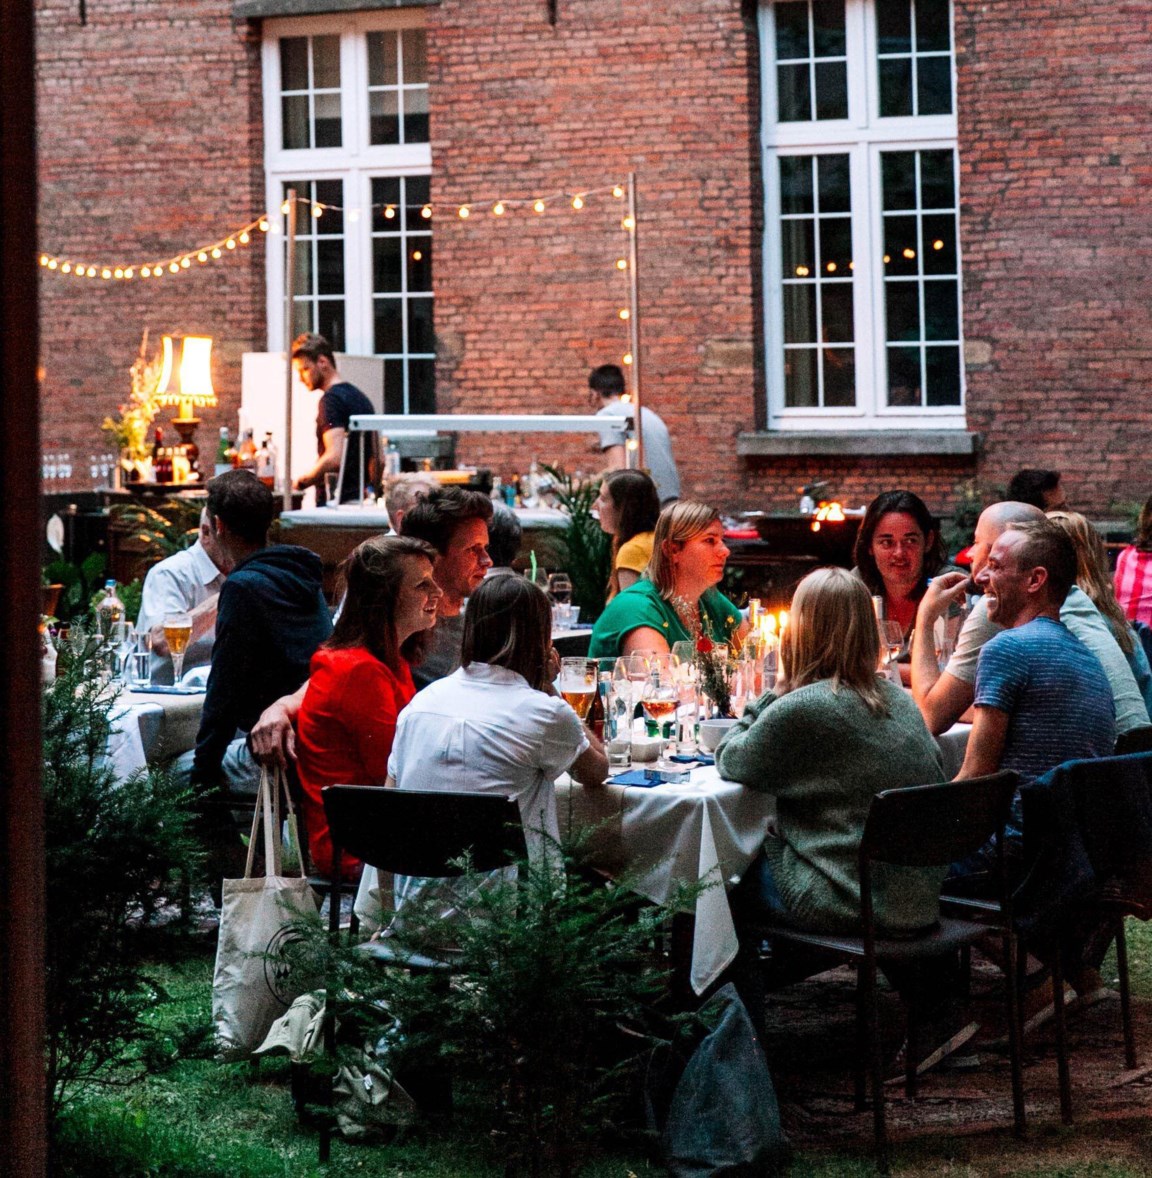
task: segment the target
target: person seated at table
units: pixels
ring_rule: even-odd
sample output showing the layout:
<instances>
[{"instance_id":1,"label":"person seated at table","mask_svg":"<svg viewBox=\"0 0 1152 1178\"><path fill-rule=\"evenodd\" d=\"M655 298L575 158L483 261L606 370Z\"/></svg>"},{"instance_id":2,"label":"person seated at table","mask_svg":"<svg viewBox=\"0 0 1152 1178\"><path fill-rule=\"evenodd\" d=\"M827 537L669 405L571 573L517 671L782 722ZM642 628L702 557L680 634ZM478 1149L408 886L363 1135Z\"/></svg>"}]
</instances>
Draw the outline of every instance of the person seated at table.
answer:
<instances>
[{"instance_id":1,"label":"person seated at table","mask_svg":"<svg viewBox=\"0 0 1152 1178\"><path fill-rule=\"evenodd\" d=\"M618 656L636 651L668 652L677 641L706 639L714 643L739 643L747 628L739 609L715 587L721 582L729 552L723 540L723 527L717 510L705 504L683 499L664 508L655 527L652 555L647 574L611 600L593 627L589 656L594 658Z\"/></svg>"},{"instance_id":2,"label":"person seated at table","mask_svg":"<svg viewBox=\"0 0 1152 1178\"><path fill-rule=\"evenodd\" d=\"M716 764L722 777L776 797L776 816L758 857L731 898L739 926L752 927L764 917L827 933L860 933L858 852L871 799L880 790L941 782L944 776L940 752L909 695L877 672L881 644L869 593L860 580L842 568L822 568L807 575L797 588L780 648L780 678L776 687L745 708L743 716L717 747ZM939 918L939 889L947 866L914 869L877 865L873 889L877 926L889 934L905 934L928 928ZM955 1050L976 1032L953 997L953 976L948 968L917 979L903 970L884 967L893 984L908 993L914 985L923 985L926 1058L947 1041ZM754 970L745 968L736 974L755 996Z\"/></svg>"},{"instance_id":3,"label":"person seated at table","mask_svg":"<svg viewBox=\"0 0 1152 1178\"><path fill-rule=\"evenodd\" d=\"M1118 556L1114 576L1115 593L1118 601L1128 620L1152 627L1152 497L1148 497L1140 513L1133 542L1122 549Z\"/></svg>"},{"instance_id":4,"label":"person seated at table","mask_svg":"<svg viewBox=\"0 0 1152 1178\"><path fill-rule=\"evenodd\" d=\"M489 539L488 550L493 565L485 572L485 577L514 572L512 565L520 551L523 530L519 520L511 508L499 505L494 507L493 517L488 526Z\"/></svg>"},{"instance_id":5,"label":"person seated at table","mask_svg":"<svg viewBox=\"0 0 1152 1178\"><path fill-rule=\"evenodd\" d=\"M309 679L297 720L298 764L304 822L313 868L326 876L332 869L332 847L321 795L323 787L334 784L384 785L398 716L416 693L410 668L422 655L441 595L431 573L436 549L415 538L388 536L365 540L345 559L341 572L344 589L343 606L330 638L312 658ZM342 864L343 878L352 878L359 866L350 856Z\"/></svg>"},{"instance_id":6,"label":"person seated at table","mask_svg":"<svg viewBox=\"0 0 1152 1178\"><path fill-rule=\"evenodd\" d=\"M404 515L421 499L440 485L431 476L421 473L416 473L396 477L389 480L385 496L385 505L389 523L394 534L400 533Z\"/></svg>"},{"instance_id":7,"label":"person seated at table","mask_svg":"<svg viewBox=\"0 0 1152 1178\"><path fill-rule=\"evenodd\" d=\"M863 581L871 595L884 598L884 619L898 622L907 641L914 623L918 604L927 587L928 579L936 575L947 562L936 522L922 500L907 489L882 492L867 507L854 546L855 573Z\"/></svg>"},{"instance_id":8,"label":"person seated at table","mask_svg":"<svg viewBox=\"0 0 1152 1178\"><path fill-rule=\"evenodd\" d=\"M1117 600L1109 572L1104 542L1096 530L1082 514L1068 511L1052 511L1047 517L1069 537L1076 551L1077 563L1076 585L1089 599L1108 625L1132 672L1145 704L1152 713L1152 668L1142 645Z\"/></svg>"},{"instance_id":9,"label":"person seated at table","mask_svg":"<svg viewBox=\"0 0 1152 1178\"><path fill-rule=\"evenodd\" d=\"M660 505L655 485L649 476L641 471L626 469L608 472L602 480L598 497L595 503L601 529L612 537L611 562L607 599L611 600L622 590L634 584L646 571L652 554L655 526L660 513Z\"/></svg>"},{"instance_id":10,"label":"person seated at table","mask_svg":"<svg viewBox=\"0 0 1152 1178\"><path fill-rule=\"evenodd\" d=\"M583 786L601 786L609 768L603 746L552 686L559 666L551 643L551 607L545 592L522 576L499 576L485 580L471 597L465 616L461 668L419 692L399 717L388 766L389 782L403 789L480 791L514 796L519 804L530 858L537 861L559 838L554 789L555 779L567 770ZM397 882L397 907L423 885Z\"/></svg>"}]
</instances>

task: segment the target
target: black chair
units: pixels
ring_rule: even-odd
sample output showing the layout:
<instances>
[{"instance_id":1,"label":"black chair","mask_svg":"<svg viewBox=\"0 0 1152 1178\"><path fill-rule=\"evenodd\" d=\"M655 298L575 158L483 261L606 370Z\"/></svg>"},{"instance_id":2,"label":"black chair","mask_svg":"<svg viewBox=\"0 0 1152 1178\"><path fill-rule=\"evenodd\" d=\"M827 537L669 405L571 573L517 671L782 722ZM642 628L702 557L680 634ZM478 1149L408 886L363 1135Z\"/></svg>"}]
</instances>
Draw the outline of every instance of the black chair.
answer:
<instances>
[{"instance_id":1,"label":"black chair","mask_svg":"<svg viewBox=\"0 0 1152 1178\"><path fill-rule=\"evenodd\" d=\"M906 938L884 938L877 934L872 895L873 865L879 863L910 867L946 866L975 852L994 835L1002 848L1004 829L1019 779L1016 773L1004 772L986 777L883 791L874 797L867 816L859 852L862 936L856 937L809 932L771 921L757 924L752 934L839 956L857 962L857 1027L858 1049L855 1071L857 1107L864 1107L864 1056L871 1076L874 1126L879 1169L888 1172L883 1066L876 1003L876 971L879 962L908 963L958 953L985 935L986 928L970 920L942 918L932 928ZM1015 960L1015 939L1008 928L1003 931L1004 952L1013 967L1006 971L1006 1000L1012 1056L1012 1100L1016 1133L1024 1132L1024 1109L1019 1041L1019 998ZM916 1086L916 1011L909 1008L905 1082L905 1093L914 1098ZM998 852L1000 902L1011 912L1011 897L1003 883L1003 851Z\"/></svg>"},{"instance_id":2,"label":"black chair","mask_svg":"<svg viewBox=\"0 0 1152 1178\"><path fill-rule=\"evenodd\" d=\"M339 935L340 862L343 850L379 871L402 875L441 879L456 878L464 873L458 861L467 855L470 872L487 872L510 866L524 859L527 853L519 807L514 797L494 794L443 790L424 791L337 784L321 791L333 847L333 874L331 880L329 930L334 937ZM364 943L358 948L383 964L448 975L454 966L450 956L434 954L423 955L394 949L387 938ZM329 1160L331 1126L326 1122L321 1126L320 1161ZM334 1014L330 1006L325 1033L329 1053L334 1047Z\"/></svg>"},{"instance_id":3,"label":"black chair","mask_svg":"<svg viewBox=\"0 0 1152 1178\"><path fill-rule=\"evenodd\" d=\"M1120 756L1138 753L1152 752L1152 724L1135 728L1117 737L1115 749L1115 755Z\"/></svg>"}]
</instances>

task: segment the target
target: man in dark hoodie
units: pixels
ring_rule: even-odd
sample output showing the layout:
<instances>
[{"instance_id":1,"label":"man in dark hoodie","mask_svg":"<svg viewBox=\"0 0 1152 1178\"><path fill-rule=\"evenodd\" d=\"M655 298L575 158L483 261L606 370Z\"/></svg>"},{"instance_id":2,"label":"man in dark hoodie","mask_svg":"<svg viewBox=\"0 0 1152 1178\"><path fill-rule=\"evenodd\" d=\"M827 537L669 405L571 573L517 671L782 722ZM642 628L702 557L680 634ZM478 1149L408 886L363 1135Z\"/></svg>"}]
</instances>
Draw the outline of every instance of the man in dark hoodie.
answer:
<instances>
[{"instance_id":1,"label":"man in dark hoodie","mask_svg":"<svg viewBox=\"0 0 1152 1178\"><path fill-rule=\"evenodd\" d=\"M213 478L208 485L207 513L217 546L226 554L232 567L219 595L216 635L201 725L190 767L192 783L202 788L221 788L230 793L255 794L259 779L259 766L248 749L247 735L264 709L281 696L292 693L307 680L312 655L331 633L332 623L322 590L322 568L319 556L301 547L288 545L265 546L273 514L273 493L248 470L233 470Z\"/></svg>"}]
</instances>

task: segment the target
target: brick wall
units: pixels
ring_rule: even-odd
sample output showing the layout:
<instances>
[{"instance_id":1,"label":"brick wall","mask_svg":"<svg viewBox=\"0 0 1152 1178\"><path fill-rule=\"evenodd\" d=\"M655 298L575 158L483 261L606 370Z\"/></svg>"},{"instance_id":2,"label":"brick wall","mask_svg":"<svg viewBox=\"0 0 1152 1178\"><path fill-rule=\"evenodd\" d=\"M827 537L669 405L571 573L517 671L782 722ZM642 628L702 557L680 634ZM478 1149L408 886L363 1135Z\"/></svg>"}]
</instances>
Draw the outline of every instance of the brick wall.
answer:
<instances>
[{"instance_id":1,"label":"brick wall","mask_svg":"<svg viewBox=\"0 0 1152 1178\"><path fill-rule=\"evenodd\" d=\"M38 0L37 11L41 251L98 262L141 261L214 240L262 211L263 186L258 47L244 24L234 27L224 0L102 0L87 5L88 24L80 26L76 0ZM235 421L240 391L240 353L265 347L262 239L258 235L252 246L176 276L116 282L42 272L43 450L73 455L72 490L90 486L88 455L109 450L98 427L129 391L128 373L146 326L156 344L163 332L210 334L216 339L214 373L220 407L203 411L199 442L208 450L217 425ZM58 479L44 489L65 489Z\"/></svg>"},{"instance_id":2,"label":"brick wall","mask_svg":"<svg viewBox=\"0 0 1152 1178\"><path fill-rule=\"evenodd\" d=\"M1114 500L1144 499L1152 490L1148 456L1152 417L1152 144L1148 132L1152 95L1152 11L1147 4L1053 4L1046 0L998 3L957 0L962 226L965 273L964 313L969 352L969 426L985 433L987 455L979 472L983 482L1005 484L1020 465L1061 468L1072 504L1103 513Z\"/></svg>"}]
</instances>

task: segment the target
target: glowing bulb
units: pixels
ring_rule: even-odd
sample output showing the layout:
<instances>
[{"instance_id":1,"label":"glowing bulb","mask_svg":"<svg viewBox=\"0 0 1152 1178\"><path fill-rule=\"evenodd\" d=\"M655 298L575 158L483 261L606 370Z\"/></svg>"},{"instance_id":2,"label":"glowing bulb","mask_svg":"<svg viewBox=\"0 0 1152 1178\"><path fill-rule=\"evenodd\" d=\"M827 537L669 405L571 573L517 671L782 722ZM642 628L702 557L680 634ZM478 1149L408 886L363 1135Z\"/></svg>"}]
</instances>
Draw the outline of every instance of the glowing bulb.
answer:
<instances>
[{"instance_id":1,"label":"glowing bulb","mask_svg":"<svg viewBox=\"0 0 1152 1178\"><path fill-rule=\"evenodd\" d=\"M631 216L626 216L622 221L622 228L628 231L632 231L635 227L635 219Z\"/></svg>"},{"instance_id":2,"label":"glowing bulb","mask_svg":"<svg viewBox=\"0 0 1152 1178\"><path fill-rule=\"evenodd\" d=\"M124 270L124 275L123 275L125 279L132 279L134 274L133 269L130 267Z\"/></svg>"},{"instance_id":3,"label":"glowing bulb","mask_svg":"<svg viewBox=\"0 0 1152 1178\"><path fill-rule=\"evenodd\" d=\"M259 231L263 233L267 232L269 228L269 222L265 219L261 219L258 223L258 227Z\"/></svg>"},{"instance_id":4,"label":"glowing bulb","mask_svg":"<svg viewBox=\"0 0 1152 1178\"><path fill-rule=\"evenodd\" d=\"M384 218L390 220L395 218L396 213L394 207L390 205L387 205L384 211Z\"/></svg>"},{"instance_id":5,"label":"glowing bulb","mask_svg":"<svg viewBox=\"0 0 1152 1178\"><path fill-rule=\"evenodd\" d=\"M47 255L40 255L40 266L45 267L49 264L49 259Z\"/></svg>"},{"instance_id":6,"label":"glowing bulb","mask_svg":"<svg viewBox=\"0 0 1152 1178\"><path fill-rule=\"evenodd\" d=\"M915 250L907 246L902 252L902 256L906 259L910 260L914 259L916 255Z\"/></svg>"},{"instance_id":7,"label":"glowing bulb","mask_svg":"<svg viewBox=\"0 0 1152 1178\"><path fill-rule=\"evenodd\" d=\"M461 219L467 219L470 215L470 209L467 205L459 207L458 214Z\"/></svg>"},{"instance_id":8,"label":"glowing bulb","mask_svg":"<svg viewBox=\"0 0 1152 1178\"><path fill-rule=\"evenodd\" d=\"M933 249L940 252L944 247L944 243L942 239L937 239L933 241Z\"/></svg>"},{"instance_id":9,"label":"glowing bulb","mask_svg":"<svg viewBox=\"0 0 1152 1178\"><path fill-rule=\"evenodd\" d=\"M200 251L197 256L197 260L202 263L205 263L208 259L208 255L206 251Z\"/></svg>"},{"instance_id":10,"label":"glowing bulb","mask_svg":"<svg viewBox=\"0 0 1152 1178\"><path fill-rule=\"evenodd\" d=\"M168 268L171 273L177 273L179 269L178 263L172 262Z\"/></svg>"},{"instance_id":11,"label":"glowing bulb","mask_svg":"<svg viewBox=\"0 0 1152 1178\"><path fill-rule=\"evenodd\" d=\"M227 249L232 250L236 249L236 241L230 238L226 241L226 245Z\"/></svg>"},{"instance_id":12,"label":"glowing bulb","mask_svg":"<svg viewBox=\"0 0 1152 1178\"><path fill-rule=\"evenodd\" d=\"M118 267L114 270L113 275L116 279L120 279L124 277L124 272L123 268Z\"/></svg>"},{"instance_id":13,"label":"glowing bulb","mask_svg":"<svg viewBox=\"0 0 1152 1178\"><path fill-rule=\"evenodd\" d=\"M421 261L423 257L422 251L417 249L413 251L412 256L413 261Z\"/></svg>"},{"instance_id":14,"label":"glowing bulb","mask_svg":"<svg viewBox=\"0 0 1152 1178\"><path fill-rule=\"evenodd\" d=\"M62 265L61 269L64 274L70 273L72 268L70 264L66 262Z\"/></svg>"},{"instance_id":15,"label":"glowing bulb","mask_svg":"<svg viewBox=\"0 0 1152 1178\"><path fill-rule=\"evenodd\" d=\"M313 204L311 211L313 218L318 219L323 215L323 207L318 204Z\"/></svg>"},{"instance_id":16,"label":"glowing bulb","mask_svg":"<svg viewBox=\"0 0 1152 1178\"><path fill-rule=\"evenodd\" d=\"M621 271L627 270L628 263L626 259L621 258L617 260L616 264L616 268Z\"/></svg>"},{"instance_id":17,"label":"glowing bulb","mask_svg":"<svg viewBox=\"0 0 1152 1178\"><path fill-rule=\"evenodd\" d=\"M629 438L626 443L627 450L634 452L638 449L638 442L633 438Z\"/></svg>"},{"instance_id":18,"label":"glowing bulb","mask_svg":"<svg viewBox=\"0 0 1152 1178\"><path fill-rule=\"evenodd\" d=\"M891 261L891 257L886 253L883 257L883 263L888 265Z\"/></svg>"},{"instance_id":19,"label":"glowing bulb","mask_svg":"<svg viewBox=\"0 0 1152 1178\"><path fill-rule=\"evenodd\" d=\"M140 276L143 278L151 277L151 269L147 266L141 267Z\"/></svg>"},{"instance_id":20,"label":"glowing bulb","mask_svg":"<svg viewBox=\"0 0 1152 1178\"><path fill-rule=\"evenodd\" d=\"M546 206L544 200L539 199L534 202L533 209L537 214L541 214L545 212Z\"/></svg>"},{"instance_id":21,"label":"glowing bulb","mask_svg":"<svg viewBox=\"0 0 1152 1178\"><path fill-rule=\"evenodd\" d=\"M833 261L827 262L826 268L827 272L832 273L836 272L837 268L837 264Z\"/></svg>"},{"instance_id":22,"label":"glowing bulb","mask_svg":"<svg viewBox=\"0 0 1152 1178\"><path fill-rule=\"evenodd\" d=\"M505 211L505 206L501 201L497 201L493 206L492 211L493 215L498 216L504 215Z\"/></svg>"},{"instance_id":23,"label":"glowing bulb","mask_svg":"<svg viewBox=\"0 0 1152 1178\"><path fill-rule=\"evenodd\" d=\"M572 202L571 202L573 209L578 210L582 209L584 206L584 201L580 195L573 196Z\"/></svg>"},{"instance_id":24,"label":"glowing bulb","mask_svg":"<svg viewBox=\"0 0 1152 1178\"><path fill-rule=\"evenodd\" d=\"M190 257L186 256L180 260L180 264L181 268L186 269L190 267L191 263Z\"/></svg>"},{"instance_id":25,"label":"glowing bulb","mask_svg":"<svg viewBox=\"0 0 1152 1178\"><path fill-rule=\"evenodd\" d=\"M630 312L628 308L622 308L619 312L619 318L622 320L628 320L630 317Z\"/></svg>"},{"instance_id":26,"label":"glowing bulb","mask_svg":"<svg viewBox=\"0 0 1152 1178\"><path fill-rule=\"evenodd\" d=\"M283 215L287 215L289 211L289 203L286 199L280 207L280 210Z\"/></svg>"},{"instance_id":27,"label":"glowing bulb","mask_svg":"<svg viewBox=\"0 0 1152 1178\"><path fill-rule=\"evenodd\" d=\"M624 187L617 185L612 188L612 194L616 199L622 198L625 194Z\"/></svg>"},{"instance_id":28,"label":"glowing bulb","mask_svg":"<svg viewBox=\"0 0 1152 1178\"><path fill-rule=\"evenodd\" d=\"M796 267L795 273L799 277L807 277L810 272L807 266L800 265Z\"/></svg>"},{"instance_id":29,"label":"glowing bulb","mask_svg":"<svg viewBox=\"0 0 1152 1178\"><path fill-rule=\"evenodd\" d=\"M53 259L48 262L48 268L51 270L56 270L58 266L57 260Z\"/></svg>"},{"instance_id":30,"label":"glowing bulb","mask_svg":"<svg viewBox=\"0 0 1152 1178\"><path fill-rule=\"evenodd\" d=\"M425 219L431 219L433 214L433 210L431 205L424 205L421 210L421 216Z\"/></svg>"},{"instance_id":31,"label":"glowing bulb","mask_svg":"<svg viewBox=\"0 0 1152 1178\"><path fill-rule=\"evenodd\" d=\"M622 404L631 404L632 400L631 394L627 392L621 394L620 399Z\"/></svg>"},{"instance_id":32,"label":"glowing bulb","mask_svg":"<svg viewBox=\"0 0 1152 1178\"><path fill-rule=\"evenodd\" d=\"M101 270L101 278L107 280L112 278L112 271L106 267Z\"/></svg>"},{"instance_id":33,"label":"glowing bulb","mask_svg":"<svg viewBox=\"0 0 1152 1178\"><path fill-rule=\"evenodd\" d=\"M850 261L848 265L848 267L850 271L854 271L854 261Z\"/></svg>"},{"instance_id":34,"label":"glowing bulb","mask_svg":"<svg viewBox=\"0 0 1152 1178\"><path fill-rule=\"evenodd\" d=\"M250 236L248 232L244 231L239 235L238 239L240 243L244 245L248 244L250 240Z\"/></svg>"},{"instance_id":35,"label":"glowing bulb","mask_svg":"<svg viewBox=\"0 0 1152 1178\"><path fill-rule=\"evenodd\" d=\"M97 269L93 266L88 267L87 276L93 279L97 274Z\"/></svg>"},{"instance_id":36,"label":"glowing bulb","mask_svg":"<svg viewBox=\"0 0 1152 1178\"><path fill-rule=\"evenodd\" d=\"M222 252L219 247L214 247L211 252L211 258L218 259L222 256Z\"/></svg>"},{"instance_id":37,"label":"glowing bulb","mask_svg":"<svg viewBox=\"0 0 1152 1178\"><path fill-rule=\"evenodd\" d=\"M626 365L631 365L633 362L633 357L631 353L626 353L622 358L622 362Z\"/></svg>"}]
</instances>

